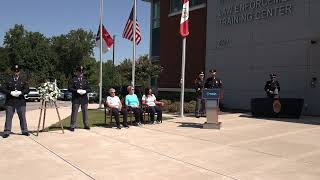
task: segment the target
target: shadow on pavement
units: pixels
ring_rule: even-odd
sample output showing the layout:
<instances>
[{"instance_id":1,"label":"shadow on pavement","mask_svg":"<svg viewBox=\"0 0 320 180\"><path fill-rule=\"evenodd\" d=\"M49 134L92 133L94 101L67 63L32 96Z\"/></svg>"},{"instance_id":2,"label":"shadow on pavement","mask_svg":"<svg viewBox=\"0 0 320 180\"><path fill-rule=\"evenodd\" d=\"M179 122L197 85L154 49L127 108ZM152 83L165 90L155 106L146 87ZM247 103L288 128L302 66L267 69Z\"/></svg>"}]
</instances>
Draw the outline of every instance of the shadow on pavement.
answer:
<instances>
[{"instance_id":1,"label":"shadow on pavement","mask_svg":"<svg viewBox=\"0 0 320 180\"><path fill-rule=\"evenodd\" d=\"M320 117L304 117L300 119L293 119L285 118L281 118L273 117L275 118L269 117L255 117L249 114L244 114L239 116L239 117L252 118L254 120L263 120L278 121L287 122L298 123L305 124L316 125L320 125Z\"/></svg>"},{"instance_id":2,"label":"shadow on pavement","mask_svg":"<svg viewBox=\"0 0 320 180\"><path fill-rule=\"evenodd\" d=\"M203 124L199 123L184 122L174 122L181 125L177 126L180 127L193 128L197 128L202 129L203 128Z\"/></svg>"}]
</instances>

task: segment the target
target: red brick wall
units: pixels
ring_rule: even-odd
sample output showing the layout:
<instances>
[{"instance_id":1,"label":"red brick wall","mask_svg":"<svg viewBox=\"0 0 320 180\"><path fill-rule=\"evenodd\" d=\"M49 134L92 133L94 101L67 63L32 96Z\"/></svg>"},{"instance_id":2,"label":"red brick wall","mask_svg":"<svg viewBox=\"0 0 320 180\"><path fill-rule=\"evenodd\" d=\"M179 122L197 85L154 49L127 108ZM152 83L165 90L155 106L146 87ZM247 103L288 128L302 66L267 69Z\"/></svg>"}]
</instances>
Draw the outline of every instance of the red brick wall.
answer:
<instances>
[{"instance_id":1,"label":"red brick wall","mask_svg":"<svg viewBox=\"0 0 320 180\"><path fill-rule=\"evenodd\" d=\"M182 39L179 33L179 29L180 19L181 14L176 15L168 17L170 10L170 0L161 1L160 34L161 38L160 43L160 64L164 67L164 71L161 74L158 83L158 87L163 88L175 88L179 87L180 78L181 74L182 48ZM206 27L207 19L206 21L207 8L202 8L190 12L189 17L189 28L190 34L187 39L186 67L186 88L192 88L194 79L198 71L204 71L205 67L206 41Z\"/></svg>"}]
</instances>

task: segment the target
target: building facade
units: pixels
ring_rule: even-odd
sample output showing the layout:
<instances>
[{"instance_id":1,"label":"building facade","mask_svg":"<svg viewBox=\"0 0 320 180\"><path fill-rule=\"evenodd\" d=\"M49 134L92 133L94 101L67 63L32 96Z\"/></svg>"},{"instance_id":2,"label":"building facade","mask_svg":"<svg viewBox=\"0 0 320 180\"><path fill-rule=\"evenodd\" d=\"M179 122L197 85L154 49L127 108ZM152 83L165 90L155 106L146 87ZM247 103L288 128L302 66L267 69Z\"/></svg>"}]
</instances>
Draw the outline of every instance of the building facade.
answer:
<instances>
[{"instance_id":1,"label":"building facade","mask_svg":"<svg viewBox=\"0 0 320 180\"><path fill-rule=\"evenodd\" d=\"M320 25L319 21L320 15L320 0L209 0L207 1L189 1L193 5L190 15L190 36L187 41L186 80L188 88L192 88L192 83L198 71L205 70L207 76L209 69L215 68L224 82L224 89L225 93L223 101L224 107L250 110L250 102L252 98L265 97L264 86L271 72L277 74L281 87L280 97L285 98L304 98L303 114L308 115L320 115L320 107L317 103L320 99ZM179 35L180 9L175 7L181 0L164 0L159 4L160 20L158 43L152 37L151 49L160 44L157 59L165 69L159 78L157 86L162 90L179 90L179 83L181 71L181 39Z\"/></svg>"},{"instance_id":2,"label":"building facade","mask_svg":"<svg viewBox=\"0 0 320 180\"><path fill-rule=\"evenodd\" d=\"M264 97L265 93L263 89L265 81L269 79L269 74L273 73L277 74L281 87L280 97L285 98L303 98L305 102L303 110L304 114L315 115L320 115L320 106L317 104L320 99L320 86L319 82L320 74L320 25L319 21L320 15L320 1L316 0L210 0L207 4L208 11L207 18L207 25L206 66L207 70L213 67L219 70L220 75L224 81L225 87L225 92L224 105L231 108L244 109L250 109L250 98L259 97Z\"/></svg>"},{"instance_id":3,"label":"building facade","mask_svg":"<svg viewBox=\"0 0 320 180\"><path fill-rule=\"evenodd\" d=\"M182 39L179 33L182 3L181 0L157 0L146 0L151 3L151 11L150 56L154 63L158 63L165 68L164 69L157 81L153 80L152 84L157 86L159 91L180 91L179 84L180 86L182 55ZM190 22L189 26L190 34L187 39L186 73L186 85L187 91L192 91L193 83L194 79L199 71L205 71L206 39L206 24L207 20L206 16L207 12L206 4L206 0L190 0Z\"/></svg>"}]
</instances>

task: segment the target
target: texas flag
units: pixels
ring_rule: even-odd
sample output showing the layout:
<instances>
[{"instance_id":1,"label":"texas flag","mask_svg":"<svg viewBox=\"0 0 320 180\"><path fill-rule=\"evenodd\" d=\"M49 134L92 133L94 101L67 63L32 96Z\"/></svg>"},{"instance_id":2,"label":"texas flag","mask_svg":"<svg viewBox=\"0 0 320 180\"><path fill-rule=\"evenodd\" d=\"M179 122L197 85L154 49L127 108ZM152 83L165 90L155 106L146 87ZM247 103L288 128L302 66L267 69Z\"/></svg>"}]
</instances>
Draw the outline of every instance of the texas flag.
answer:
<instances>
[{"instance_id":1,"label":"texas flag","mask_svg":"<svg viewBox=\"0 0 320 180\"><path fill-rule=\"evenodd\" d=\"M189 0L181 0L183 1L183 5L181 17L180 26L180 33L182 37L187 37L189 34L188 21L189 23Z\"/></svg>"},{"instance_id":2,"label":"texas flag","mask_svg":"<svg viewBox=\"0 0 320 180\"><path fill-rule=\"evenodd\" d=\"M102 41L103 39L102 44L102 52L105 53L108 51L109 51L113 44L113 40L109 33L108 32L102 24L102 32L103 36ZM96 46L100 48L100 43L101 45L100 40L101 40L100 35L100 25L98 31L98 32L96 36Z\"/></svg>"}]
</instances>

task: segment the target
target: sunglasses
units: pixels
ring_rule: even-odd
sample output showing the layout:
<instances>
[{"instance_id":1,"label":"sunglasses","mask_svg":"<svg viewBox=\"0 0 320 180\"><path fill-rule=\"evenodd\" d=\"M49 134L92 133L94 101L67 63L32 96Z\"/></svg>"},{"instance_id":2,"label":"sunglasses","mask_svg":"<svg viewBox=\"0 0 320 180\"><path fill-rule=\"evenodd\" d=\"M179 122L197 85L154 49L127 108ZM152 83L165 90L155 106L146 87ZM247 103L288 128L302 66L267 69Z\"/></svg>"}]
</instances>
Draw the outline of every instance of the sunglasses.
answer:
<instances>
[{"instance_id":1,"label":"sunglasses","mask_svg":"<svg viewBox=\"0 0 320 180\"><path fill-rule=\"evenodd\" d=\"M114 92L109 92L112 93L116 93Z\"/></svg>"}]
</instances>

